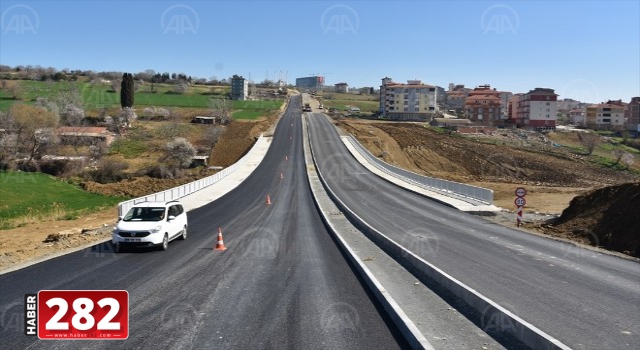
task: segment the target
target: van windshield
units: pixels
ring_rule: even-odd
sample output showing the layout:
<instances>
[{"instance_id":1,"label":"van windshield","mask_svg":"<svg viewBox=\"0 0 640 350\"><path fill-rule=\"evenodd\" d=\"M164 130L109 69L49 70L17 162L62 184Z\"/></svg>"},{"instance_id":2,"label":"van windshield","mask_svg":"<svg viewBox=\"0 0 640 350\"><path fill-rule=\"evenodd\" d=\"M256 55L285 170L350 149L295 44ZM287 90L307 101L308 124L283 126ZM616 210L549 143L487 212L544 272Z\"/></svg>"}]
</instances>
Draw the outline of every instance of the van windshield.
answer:
<instances>
[{"instance_id":1,"label":"van windshield","mask_svg":"<svg viewBox=\"0 0 640 350\"><path fill-rule=\"evenodd\" d=\"M130 209L128 213L124 216L123 221L160 221L164 219L165 209L164 207L135 207Z\"/></svg>"}]
</instances>

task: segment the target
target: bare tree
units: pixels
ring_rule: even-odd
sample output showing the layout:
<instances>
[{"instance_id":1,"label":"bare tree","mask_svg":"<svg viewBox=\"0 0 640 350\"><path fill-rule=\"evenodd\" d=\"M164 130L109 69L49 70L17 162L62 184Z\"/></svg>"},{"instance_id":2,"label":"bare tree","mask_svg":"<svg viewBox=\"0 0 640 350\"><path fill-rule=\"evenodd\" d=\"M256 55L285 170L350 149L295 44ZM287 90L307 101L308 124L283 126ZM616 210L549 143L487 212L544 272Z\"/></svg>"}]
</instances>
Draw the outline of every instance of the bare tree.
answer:
<instances>
[{"instance_id":1,"label":"bare tree","mask_svg":"<svg viewBox=\"0 0 640 350\"><path fill-rule=\"evenodd\" d=\"M12 99L21 99L24 95L24 90L20 82L3 80L1 84L0 85L1 86L3 91L4 91L9 95L10 95Z\"/></svg>"},{"instance_id":2,"label":"bare tree","mask_svg":"<svg viewBox=\"0 0 640 350\"><path fill-rule=\"evenodd\" d=\"M37 156L39 151L47 145L55 142L55 134L53 130L59 122L54 114L42 108L21 104L14 104L10 109L9 113L13 123L14 130L17 135L15 149L19 152L21 151L27 153L30 161Z\"/></svg>"},{"instance_id":3,"label":"bare tree","mask_svg":"<svg viewBox=\"0 0 640 350\"><path fill-rule=\"evenodd\" d=\"M230 106L228 100L220 98L212 98L209 103L210 115L211 117L215 117L218 122L222 125L229 125L232 121Z\"/></svg>"},{"instance_id":4,"label":"bare tree","mask_svg":"<svg viewBox=\"0 0 640 350\"><path fill-rule=\"evenodd\" d=\"M587 151L586 155L591 155L593 152L596 146L599 142L599 136L594 134L589 133L589 134L579 132L578 135L579 140L581 144L585 147Z\"/></svg>"},{"instance_id":5,"label":"bare tree","mask_svg":"<svg viewBox=\"0 0 640 350\"><path fill-rule=\"evenodd\" d=\"M37 97L34 106L40 107L45 109L57 116L59 117L60 113L58 105L56 102L45 97Z\"/></svg>"},{"instance_id":6,"label":"bare tree","mask_svg":"<svg viewBox=\"0 0 640 350\"><path fill-rule=\"evenodd\" d=\"M226 129L222 127L216 126L209 126L205 131L201 140L202 143L212 150L218 142L220 138Z\"/></svg>"},{"instance_id":7,"label":"bare tree","mask_svg":"<svg viewBox=\"0 0 640 350\"><path fill-rule=\"evenodd\" d=\"M118 93L120 92L121 88L121 78L113 78L111 81L111 88L113 92Z\"/></svg>"},{"instance_id":8,"label":"bare tree","mask_svg":"<svg viewBox=\"0 0 640 350\"><path fill-rule=\"evenodd\" d=\"M194 146L185 139L183 138L176 138L166 144L166 148L165 155L163 161L171 167L176 168L184 168L188 167L191 163L193 158L196 154L196 150Z\"/></svg>"},{"instance_id":9,"label":"bare tree","mask_svg":"<svg viewBox=\"0 0 640 350\"><path fill-rule=\"evenodd\" d=\"M136 114L134 109L129 107L124 107L121 111L118 116L117 119L119 126L130 127L133 121L134 122L137 118L137 114Z\"/></svg>"},{"instance_id":10,"label":"bare tree","mask_svg":"<svg viewBox=\"0 0 640 350\"><path fill-rule=\"evenodd\" d=\"M107 152L108 148L106 142L102 141L94 141L89 147L89 152L92 159L97 160L101 159L103 155Z\"/></svg>"},{"instance_id":11,"label":"bare tree","mask_svg":"<svg viewBox=\"0 0 640 350\"><path fill-rule=\"evenodd\" d=\"M169 123L164 123L159 127L157 132L161 138L166 139L172 139L177 137L181 134L181 129L179 123L183 116L179 110L175 109L167 110L169 114L167 118Z\"/></svg>"}]
</instances>

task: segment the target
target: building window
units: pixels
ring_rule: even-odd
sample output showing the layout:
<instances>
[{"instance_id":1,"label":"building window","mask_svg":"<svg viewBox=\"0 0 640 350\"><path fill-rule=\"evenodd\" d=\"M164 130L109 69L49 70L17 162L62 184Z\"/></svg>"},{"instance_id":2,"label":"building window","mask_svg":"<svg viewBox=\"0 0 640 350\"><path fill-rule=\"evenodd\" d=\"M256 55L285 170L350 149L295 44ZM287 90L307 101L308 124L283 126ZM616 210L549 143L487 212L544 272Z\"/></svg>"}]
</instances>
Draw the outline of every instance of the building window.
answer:
<instances>
[{"instance_id":1,"label":"building window","mask_svg":"<svg viewBox=\"0 0 640 350\"><path fill-rule=\"evenodd\" d=\"M408 107L404 107L404 111L408 111Z\"/></svg>"}]
</instances>

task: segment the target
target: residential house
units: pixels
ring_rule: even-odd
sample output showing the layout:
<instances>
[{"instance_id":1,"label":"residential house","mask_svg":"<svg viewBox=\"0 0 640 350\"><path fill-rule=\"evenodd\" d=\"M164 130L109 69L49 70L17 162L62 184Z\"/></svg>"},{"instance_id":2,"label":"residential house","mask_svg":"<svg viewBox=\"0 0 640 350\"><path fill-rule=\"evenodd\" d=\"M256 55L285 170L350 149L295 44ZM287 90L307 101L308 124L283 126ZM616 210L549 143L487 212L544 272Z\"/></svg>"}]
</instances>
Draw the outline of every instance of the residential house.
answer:
<instances>
[{"instance_id":1,"label":"residential house","mask_svg":"<svg viewBox=\"0 0 640 350\"><path fill-rule=\"evenodd\" d=\"M56 132L62 144L93 144L99 142L104 142L108 145L115 139L115 135L108 130L107 127L89 127L79 126L77 127L67 126L57 128Z\"/></svg>"},{"instance_id":2,"label":"residential house","mask_svg":"<svg viewBox=\"0 0 640 350\"><path fill-rule=\"evenodd\" d=\"M570 123L577 126L585 127L586 125L586 110L584 109L573 109L569 111L568 112L569 123Z\"/></svg>"},{"instance_id":3,"label":"residential house","mask_svg":"<svg viewBox=\"0 0 640 350\"><path fill-rule=\"evenodd\" d=\"M343 82L344 83L340 83L334 84L336 93L348 93L348 84Z\"/></svg>"}]
</instances>

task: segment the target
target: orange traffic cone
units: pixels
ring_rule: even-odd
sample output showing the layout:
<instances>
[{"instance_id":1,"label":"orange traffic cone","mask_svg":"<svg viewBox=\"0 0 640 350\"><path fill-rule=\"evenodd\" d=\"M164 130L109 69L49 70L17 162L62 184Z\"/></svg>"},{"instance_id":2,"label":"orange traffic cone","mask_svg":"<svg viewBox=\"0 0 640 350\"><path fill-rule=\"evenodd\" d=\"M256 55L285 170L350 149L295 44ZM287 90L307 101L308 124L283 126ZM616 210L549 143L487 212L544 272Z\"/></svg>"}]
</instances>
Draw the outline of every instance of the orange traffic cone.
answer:
<instances>
[{"instance_id":1,"label":"orange traffic cone","mask_svg":"<svg viewBox=\"0 0 640 350\"><path fill-rule=\"evenodd\" d=\"M222 235L222 231L219 227L217 241L215 248L212 250L220 251L224 251L227 249L224 244Z\"/></svg>"},{"instance_id":2,"label":"orange traffic cone","mask_svg":"<svg viewBox=\"0 0 640 350\"><path fill-rule=\"evenodd\" d=\"M270 205L272 204L271 202L270 195L267 195L266 201L266 205Z\"/></svg>"}]
</instances>

